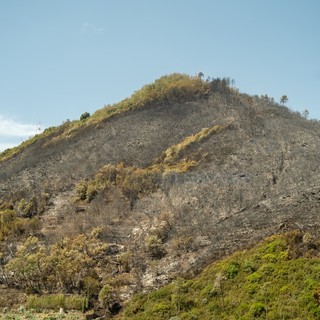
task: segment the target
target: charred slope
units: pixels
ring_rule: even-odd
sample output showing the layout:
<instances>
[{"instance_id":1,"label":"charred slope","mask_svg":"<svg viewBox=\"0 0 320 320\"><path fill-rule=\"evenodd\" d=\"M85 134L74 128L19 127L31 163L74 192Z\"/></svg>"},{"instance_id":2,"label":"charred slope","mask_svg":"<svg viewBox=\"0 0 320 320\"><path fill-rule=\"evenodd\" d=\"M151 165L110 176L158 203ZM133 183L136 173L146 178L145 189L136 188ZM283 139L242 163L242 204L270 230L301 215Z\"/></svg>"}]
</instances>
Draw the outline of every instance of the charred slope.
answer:
<instances>
[{"instance_id":1,"label":"charred slope","mask_svg":"<svg viewBox=\"0 0 320 320\"><path fill-rule=\"evenodd\" d=\"M207 100L195 102L162 106L156 108L150 107L132 111L115 116L96 125L81 129L72 137L66 140L63 139L47 146L47 137L32 145L22 153L13 158L1 163L0 174L1 189L5 191L32 185L42 185L45 181L50 184L60 182L64 183L92 176L103 164L124 162L131 165L144 166L148 164L170 146L179 142L184 138L204 128L226 121L219 111L218 102L212 104ZM2 190L2 195L6 194Z\"/></svg>"},{"instance_id":2,"label":"charred slope","mask_svg":"<svg viewBox=\"0 0 320 320\"><path fill-rule=\"evenodd\" d=\"M21 236L9 233L2 236L3 248L10 241L22 242L31 232L49 247L66 236L71 239L81 234L89 234L94 227L102 228L99 240L110 245L107 255L112 263L102 267L95 266L101 286L106 282L113 286L119 301L126 300L132 292L157 287L182 274L193 274L214 259L251 244L269 235L292 229L304 229L317 233L320 220L318 214L320 205L319 172L320 128L318 121L309 121L264 97L250 97L231 90L225 91L211 91L208 96L188 101L151 104L113 116L94 125L81 128L72 137L49 144L47 138L40 139L20 154L1 163L0 174L0 189L3 210L9 206L19 216L39 216L41 224L37 228L21 232ZM15 249L11 247L3 264L14 258ZM65 291L82 290L72 287L64 287ZM125 275L126 281L115 281L120 277ZM11 279L11 285L17 285L17 279Z\"/></svg>"}]
</instances>

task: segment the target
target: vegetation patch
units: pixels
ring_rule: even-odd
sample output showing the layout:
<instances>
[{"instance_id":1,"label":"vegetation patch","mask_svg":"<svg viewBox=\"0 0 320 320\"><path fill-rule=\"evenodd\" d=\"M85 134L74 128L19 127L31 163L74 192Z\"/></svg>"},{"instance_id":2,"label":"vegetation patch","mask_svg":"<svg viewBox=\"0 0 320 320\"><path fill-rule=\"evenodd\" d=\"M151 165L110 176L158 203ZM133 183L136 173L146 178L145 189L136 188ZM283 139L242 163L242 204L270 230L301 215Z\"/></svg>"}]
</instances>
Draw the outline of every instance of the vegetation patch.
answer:
<instances>
[{"instance_id":1,"label":"vegetation patch","mask_svg":"<svg viewBox=\"0 0 320 320\"><path fill-rule=\"evenodd\" d=\"M29 296L27 302L26 307L29 309L33 309L38 311L49 310L59 310L61 307L65 310L78 310L84 312L88 305L88 301L87 298L79 295L75 295L53 294L47 295L40 295L42 296L33 295Z\"/></svg>"},{"instance_id":2,"label":"vegetation patch","mask_svg":"<svg viewBox=\"0 0 320 320\"><path fill-rule=\"evenodd\" d=\"M3 268L1 276L6 280L8 284L24 290L25 292L39 294L60 292L71 293L81 293L89 298L93 292L93 289L98 292L99 286L98 267L107 267L109 262L107 254L108 245L102 242L98 239L99 233L99 229L94 229L91 234L85 235L79 235L73 238L65 238L51 246L47 247L43 244L35 237L29 237L24 243L19 246L15 255Z\"/></svg>"},{"instance_id":3,"label":"vegetation patch","mask_svg":"<svg viewBox=\"0 0 320 320\"><path fill-rule=\"evenodd\" d=\"M319 289L320 285L319 266L319 241L313 238L307 237L299 232L291 232L284 235L271 237L252 249L236 253L231 256L213 264L206 269L197 277L191 280L178 279L172 283L160 289L149 294L135 296L125 309L120 319L168 319L176 317L180 319L263 319L320 319L320 308ZM308 243L302 238L309 238ZM291 258L294 252L296 257Z\"/></svg>"},{"instance_id":4,"label":"vegetation patch","mask_svg":"<svg viewBox=\"0 0 320 320\"><path fill-rule=\"evenodd\" d=\"M0 242L10 237L22 237L25 235L36 232L40 226L40 221L38 217L28 218L23 218L18 216L15 210L8 209L0 211Z\"/></svg>"},{"instance_id":5,"label":"vegetation patch","mask_svg":"<svg viewBox=\"0 0 320 320\"><path fill-rule=\"evenodd\" d=\"M154 164L144 168L131 166L127 166L123 163L115 164L109 164L102 167L94 177L88 181L82 181L77 184L75 189L77 196L77 200L86 200L89 202L93 200L99 191L105 191L115 187L119 188L123 193L133 204L138 197L144 194L149 194L155 191L159 187L163 174L174 173L181 173L186 172L196 167L199 163L201 156L200 151L187 155L182 152L193 146L195 146L211 136L224 130L228 126L222 126L216 125L211 127L202 129L201 131L193 135L187 137L179 143L168 148L159 159L156 160Z\"/></svg>"},{"instance_id":6,"label":"vegetation patch","mask_svg":"<svg viewBox=\"0 0 320 320\"><path fill-rule=\"evenodd\" d=\"M178 102L191 101L205 96L209 94L211 89L210 83L203 81L199 76L191 76L184 74L174 73L174 74L162 76L151 84L146 85L136 92L130 97L113 106L106 106L93 114L92 121L105 118L111 115L126 111L143 107L151 104L153 105L162 104L166 105Z\"/></svg>"},{"instance_id":7,"label":"vegetation patch","mask_svg":"<svg viewBox=\"0 0 320 320\"><path fill-rule=\"evenodd\" d=\"M227 126L222 126L216 125L208 128L204 128L199 132L195 134L188 137L181 142L169 148L164 152L162 163L169 164L176 161L181 157L181 153L189 147L196 144L197 143L199 143L205 139L209 138L212 134L217 133L225 129L226 127Z\"/></svg>"}]
</instances>

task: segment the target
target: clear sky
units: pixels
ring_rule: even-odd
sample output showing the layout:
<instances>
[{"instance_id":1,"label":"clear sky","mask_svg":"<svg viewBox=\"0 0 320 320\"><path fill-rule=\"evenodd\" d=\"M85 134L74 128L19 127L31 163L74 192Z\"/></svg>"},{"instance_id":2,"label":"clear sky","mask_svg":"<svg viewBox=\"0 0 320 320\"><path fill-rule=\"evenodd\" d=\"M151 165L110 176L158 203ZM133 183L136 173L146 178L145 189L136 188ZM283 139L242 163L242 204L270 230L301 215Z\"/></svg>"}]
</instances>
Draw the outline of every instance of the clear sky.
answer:
<instances>
[{"instance_id":1,"label":"clear sky","mask_svg":"<svg viewBox=\"0 0 320 320\"><path fill-rule=\"evenodd\" d=\"M107 104L118 102L146 84L165 74L179 72L194 75L201 71L205 76L233 78L240 91L252 94L266 94L278 101L285 93L289 98L287 106L294 110L309 109L310 117L320 119L320 0L140 0L0 0L0 150L18 143L36 132L40 124L41 128L60 124L67 119L78 119L83 112L93 112Z\"/></svg>"}]
</instances>

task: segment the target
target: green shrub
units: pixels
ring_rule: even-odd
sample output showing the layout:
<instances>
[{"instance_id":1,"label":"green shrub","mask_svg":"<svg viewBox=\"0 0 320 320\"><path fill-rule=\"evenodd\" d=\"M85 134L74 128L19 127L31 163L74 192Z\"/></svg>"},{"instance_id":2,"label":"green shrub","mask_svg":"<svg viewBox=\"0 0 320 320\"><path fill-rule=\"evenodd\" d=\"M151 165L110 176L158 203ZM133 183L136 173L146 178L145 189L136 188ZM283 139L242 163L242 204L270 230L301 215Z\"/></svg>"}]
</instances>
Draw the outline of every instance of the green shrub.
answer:
<instances>
[{"instance_id":1,"label":"green shrub","mask_svg":"<svg viewBox=\"0 0 320 320\"><path fill-rule=\"evenodd\" d=\"M171 315L171 305L167 303L163 302L159 302L161 303L155 303L152 307L151 312L150 312L152 317L150 318L159 319L169 319L169 318Z\"/></svg>"},{"instance_id":2,"label":"green shrub","mask_svg":"<svg viewBox=\"0 0 320 320\"><path fill-rule=\"evenodd\" d=\"M87 196L87 187L88 187L86 182L84 181L80 181L75 187L75 191L77 196L77 200L85 200Z\"/></svg>"},{"instance_id":3,"label":"green shrub","mask_svg":"<svg viewBox=\"0 0 320 320\"><path fill-rule=\"evenodd\" d=\"M259 273L260 273L265 276L271 276L273 273L275 268L274 264L268 263L267 264L263 264L259 269Z\"/></svg>"},{"instance_id":4,"label":"green shrub","mask_svg":"<svg viewBox=\"0 0 320 320\"><path fill-rule=\"evenodd\" d=\"M246 292L250 295L254 295L259 291L260 287L260 285L256 283L249 283L244 286L245 293Z\"/></svg>"},{"instance_id":5,"label":"green shrub","mask_svg":"<svg viewBox=\"0 0 320 320\"><path fill-rule=\"evenodd\" d=\"M255 272L253 273L247 277L247 280L251 283L259 283L261 281L262 277L259 273Z\"/></svg>"},{"instance_id":6,"label":"green shrub","mask_svg":"<svg viewBox=\"0 0 320 320\"><path fill-rule=\"evenodd\" d=\"M106 310L113 301L113 288L108 284L107 284L103 286L103 287L100 291L98 296L99 300L99 301Z\"/></svg>"},{"instance_id":7,"label":"green shrub","mask_svg":"<svg viewBox=\"0 0 320 320\"><path fill-rule=\"evenodd\" d=\"M254 318L258 318L262 316L262 315L266 313L266 309L263 303L257 302L251 305L249 312L250 316Z\"/></svg>"},{"instance_id":8,"label":"green shrub","mask_svg":"<svg viewBox=\"0 0 320 320\"><path fill-rule=\"evenodd\" d=\"M100 283L97 279L90 276L88 276L83 279L83 288L87 298L89 299L94 295L98 293L100 289L101 288Z\"/></svg>"},{"instance_id":9,"label":"green shrub","mask_svg":"<svg viewBox=\"0 0 320 320\"><path fill-rule=\"evenodd\" d=\"M82 121L88 119L90 117L90 113L86 112L85 111L82 115L81 113L80 120Z\"/></svg>"},{"instance_id":10,"label":"green shrub","mask_svg":"<svg viewBox=\"0 0 320 320\"><path fill-rule=\"evenodd\" d=\"M0 211L0 240L5 240L9 236L18 236L23 238L22 235L32 234L39 230L41 223L39 217L28 218L24 218L18 217L15 210L6 210Z\"/></svg>"},{"instance_id":11,"label":"green shrub","mask_svg":"<svg viewBox=\"0 0 320 320\"><path fill-rule=\"evenodd\" d=\"M86 191L86 198L88 202L90 202L94 199L98 192L96 186L93 184L89 184Z\"/></svg>"},{"instance_id":12,"label":"green shrub","mask_svg":"<svg viewBox=\"0 0 320 320\"><path fill-rule=\"evenodd\" d=\"M32 293L51 292L63 291L67 293L80 292L87 295L89 290L93 291L94 279L98 280L97 269L102 266L107 263L106 250L108 246L104 243L97 239L98 233L95 228L90 235L81 235L71 238L64 238L47 249L36 237L29 237L18 249L14 258L5 265L4 269L8 279L13 284L19 284L20 288Z\"/></svg>"},{"instance_id":13,"label":"green shrub","mask_svg":"<svg viewBox=\"0 0 320 320\"><path fill-rule=\"evenodd\" d=\"M126 252L121 254L118 256L118 261L121 267L123 272L130 272L132 263L132 254L130 252Z\"/></svg>"},{"instance_id":14,"label":"green shrub","mask_svg":"<svg viewBox=\"0 0 320 320\"><path fill-rule=\"evenodd\" d=\"M277 257L276 254L270 253L268 253L264 255L263 254L262 259L268 262L276 263L275 262L277 261Z\"/></svg>"},{"instance_id":15,"label":"green shrub","mask_svg":"<svg viewBox=\"0 0 320 320\"><path fill-rule=\"evenodd\" d=\"M150 299L153 301L162 300L166 300L164 301L169 302L171 298L172 290L172 288L167 286L167 287L160 288L152 292L150 296Z\"/></svg>"},{"instance_id":16,"label":"green shrub","mask_svg":"<svg viewBox=\"0 0 320 320\"><path fill-rule=\"evenodd\" d=\"M256 262L255 262L251 259L246 259L244 262L243 268L245 272L250 273L252 273L256 271L257 270L257 266Z\"/></svg>"},{"instance_id":17,"label":"green shrub","mask_svg":"<svg viewBox=\"0 0 320 320\"><path fill-rule=\"evenodd\" d=\"M159 239L157 235L151 235L145 238L145 246L147 251L150 255L152 258L159 259L163 257L165 253L163 247L161 239Z\"/></svg>"},{"instance_id":18,"label":"green shrub","mask_svg":"<svg viewBox=\"0 0 320 320\"><path fill-rule=\"evenodd\" d=\"M36 201L35 197L33 197L29 199L22 198L18 203L17 206L17 213L22 216L25 217L30 217L37 213L36 206Z\"/></svg>"},{"instance_id":19,"label":"green shrub","mask_svg":"<svg viewBox=\"0 0 320 320\"><path fill-rule=\"evenodd\" d=\"M232 279L236 277L240 270L240 264L238 262L234 261L233 261L225 268L224 273L227 278L228 279Z\"/></svg>"}]
</instances>

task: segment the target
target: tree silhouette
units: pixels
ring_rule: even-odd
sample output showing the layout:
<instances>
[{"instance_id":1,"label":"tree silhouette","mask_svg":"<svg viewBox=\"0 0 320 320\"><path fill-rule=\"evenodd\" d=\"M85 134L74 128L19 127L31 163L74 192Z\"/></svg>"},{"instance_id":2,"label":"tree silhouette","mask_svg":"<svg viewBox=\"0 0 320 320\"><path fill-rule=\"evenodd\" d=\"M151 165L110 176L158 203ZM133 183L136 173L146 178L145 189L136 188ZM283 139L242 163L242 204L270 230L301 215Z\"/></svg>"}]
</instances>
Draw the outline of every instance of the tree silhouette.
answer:
<instances>
[{"instance_id":1,"label":"tree silhouette","mask_svg":"<svg viewBox=\"0 0 320 320\"><path fill-rule=\"evenodd\" d=\"M280 103L281 105L285 105L287 103L288 99L287 95L283 95L280 99Z\"/></svg>"},{"instance_id":2,"label":"tree silhouette","mask_svg":"<svg viewBox=\"0 0 320 320\"><path fill-rule=\"evenodd\" d=\"M198 75L197 75L199 79L202 79L204 75L204 73L203 72L199 72Z\"/></svg>"}]
</instances>

